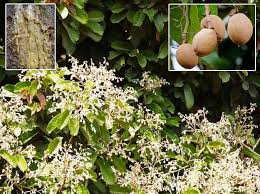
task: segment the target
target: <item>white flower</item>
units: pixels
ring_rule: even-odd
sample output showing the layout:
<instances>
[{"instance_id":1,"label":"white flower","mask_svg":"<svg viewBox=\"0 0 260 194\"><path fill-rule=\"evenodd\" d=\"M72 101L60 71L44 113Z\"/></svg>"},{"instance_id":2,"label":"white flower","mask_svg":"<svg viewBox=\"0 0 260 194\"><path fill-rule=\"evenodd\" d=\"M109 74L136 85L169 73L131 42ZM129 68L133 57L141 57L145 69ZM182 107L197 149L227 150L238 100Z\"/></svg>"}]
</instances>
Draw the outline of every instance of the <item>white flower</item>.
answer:
<instances>
[{"instance_id":1,"label":"white flower","mask_svg":"<svg viewBox=\"0 0 260 194\"><path fill-rule=\"evenodd\" d=\"M149 91L153 91L158 88L162 87L164 85L169 84L166 80L162 78L158 78L157 76L151 76L150 73L152 72L144 72L142 76L142 79L140 81L140 86L144 88L145 90Z\"/></svg>"}]
</instances>

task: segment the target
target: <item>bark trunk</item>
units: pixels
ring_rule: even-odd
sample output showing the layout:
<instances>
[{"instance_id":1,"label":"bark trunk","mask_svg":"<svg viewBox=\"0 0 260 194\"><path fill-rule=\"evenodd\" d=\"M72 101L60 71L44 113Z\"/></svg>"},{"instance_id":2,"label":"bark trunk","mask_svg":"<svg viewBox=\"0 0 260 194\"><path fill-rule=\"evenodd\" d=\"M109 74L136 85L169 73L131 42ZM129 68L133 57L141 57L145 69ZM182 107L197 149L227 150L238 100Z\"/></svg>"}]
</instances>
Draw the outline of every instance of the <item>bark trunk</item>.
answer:
<instances>
[{"instance_id":1,"label":"bark trunk","mask_svg":"<svg viewBox=\"0 0 260 194\"><path fill-rule=\"evenodd\" d=\"M7 5L7 69L51 69L55 67L55 5L41 5L23 4L21 5Z\"/></svg>"}]
</instances>

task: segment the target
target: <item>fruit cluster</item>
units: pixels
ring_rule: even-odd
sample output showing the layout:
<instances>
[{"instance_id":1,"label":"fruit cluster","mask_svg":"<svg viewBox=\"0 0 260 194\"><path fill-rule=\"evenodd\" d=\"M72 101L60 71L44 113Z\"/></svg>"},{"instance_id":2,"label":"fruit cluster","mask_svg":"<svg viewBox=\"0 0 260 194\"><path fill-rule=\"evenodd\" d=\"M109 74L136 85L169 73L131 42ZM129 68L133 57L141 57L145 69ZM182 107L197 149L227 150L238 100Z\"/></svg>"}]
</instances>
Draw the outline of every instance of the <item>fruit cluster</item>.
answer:
<instances>
[{"instance_id":1,"label":"fruit cluster","mask_svg":"<svg viewBox=\"0 0 260 194\"><path fill-rule=\"evenodd\" d=\"M208 15L201 20L201 30L193 37L192 44L186 43L181 44L178 48L176 55L178 63L185 68L190 69L198 65L199 61L199 57L205 56L209 54L215 50L219 42L223 41L226 30L224 21L216 15ZM251 39L253 32L253 26L249 18L245 14L241 13L237 13L232 16L228 22L227 31L229 37L234 44L241 45L245 44Z\"/></svg>"}]
</instances>

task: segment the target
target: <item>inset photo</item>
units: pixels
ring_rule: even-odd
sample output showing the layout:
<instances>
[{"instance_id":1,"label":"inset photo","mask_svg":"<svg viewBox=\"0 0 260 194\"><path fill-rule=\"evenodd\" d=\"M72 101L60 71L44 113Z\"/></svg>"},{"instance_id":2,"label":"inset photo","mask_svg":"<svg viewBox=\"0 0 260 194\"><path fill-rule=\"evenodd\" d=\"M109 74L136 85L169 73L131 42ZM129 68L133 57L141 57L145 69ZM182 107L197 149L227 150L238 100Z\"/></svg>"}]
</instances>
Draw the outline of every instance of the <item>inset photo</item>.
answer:
<instances>
[{"instance_id":1,"label":"inset photo","mask_svg":"<svg viewBox=\"0 0 260 194\"><path fill-rule=\"evenodd\" d=\"M6 55L5 60L5 68L8 70L41 69L55 69L56 63L56 5L52 3L50 4L15 3L13 4L5 4L5 22L6 26L5 33L5 51Z\"/></svg>"},{"instance_id":2,"label":"inset photo","mask_svg":"<svg viewBox=\"0 0 260 194\"><path fill-rule=\"evenodd\" d=\"M169 4L169 60L168 67L169 71L256 71L256 4Z\"/></svg>"}]
</instances>

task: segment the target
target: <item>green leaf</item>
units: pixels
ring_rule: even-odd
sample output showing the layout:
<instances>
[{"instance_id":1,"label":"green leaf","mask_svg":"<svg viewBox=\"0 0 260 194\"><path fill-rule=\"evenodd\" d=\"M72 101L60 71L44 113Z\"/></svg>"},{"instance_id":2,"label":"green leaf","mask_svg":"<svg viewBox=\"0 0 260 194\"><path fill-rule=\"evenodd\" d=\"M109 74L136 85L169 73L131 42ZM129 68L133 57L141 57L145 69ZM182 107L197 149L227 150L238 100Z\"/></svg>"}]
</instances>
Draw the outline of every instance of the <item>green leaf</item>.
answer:
<instances>
[{"instance_id":1,"label":"green leaf","mask_svg":"<svg viewBox=\"0 0 260 194\"><path fill-rule=\"evenodd\" d=\"M141 51L141 53L145 56L148 61L157 61L157 54L155 54L155 52L149 49L146 50Z\"/></svg>"},{"instance_id":2,"label":"green leaf","mask_svg":"<svg viewBox=\"0 0 260 194\"><path fill-rule=\"evenodd\" d=\"M100 22L104 21L104 15L101 11L95 10L91 11L89 11L87 12L88 16L88 21L96 22Z\"/></svg>"},{"instance_id":3,"label":"green leaf","mask_svg":"<svg viewBox=\"0 0 260 194\"><path fill-rule=\"evenodd\" d=\"M57 9L62 18L63 19L67 18L67 17L69 13L68 8L63 5L65 4L59 4L57 7Z\"/></svg>"},{"instance_id":4,"label":"green leaf","mask_svg":"<svg viewBox=\"0 0 260 194\"><path fill-rule=\"evenodd\" d=\"M148 17L151 22L152 22L155 15L158 11L157 9L152 8L150 9L145 9L144 12Z\"/></svg>"},{"instance_id":5,"label":"green leaf","mask_svg":"<svg viewBox=\"0 0 260 194\"><path fill-rule=\"evenodd\" d=\"M153 100L153 96L151 95L144 95L144 100L145 104L151 104Z\"/></svg>"},{"instance_id":6,"label":"green leaf","mask_svg":"<svg viewBox=\"0 0 260 194\"><path fill-rule=\"evenodd\" d=\"M75 6L80 9L83 9L84 8L84 4L87 3L87 0L74 0L72 1Z\"/></svg>"},{"instance_id":7,"label":"green leaf","mask_svg":"<svg viewBox=\"0 0 260 194\"><path fill-rule=\"evenodd\" d=\"M112 14L110 18L111 23L118 23L125 19L127 14L127 12L123 11L125 12L116 13Z\"/></svg>"},{"instance_id":8,"label":"green leaf","mask_svg":"<svg viewBox=\"0 0 260 194\"><path fill-rule=\"evenodd\" d=\"M37 93L39 84L37 80L33 80L28 90L29 94L33 96Z\"/></svg>"},{"instance_id":9,"label":"green leaf","mask_svg":"<svg viewBox=\"0 0 260 194\"><path fill-rule=\"evenodd\" d=\"M91 124L87 123L86 124L81 126L80 129L81 133L83 134L87 141L90 146L96 149L100 149L102 147L101 142L100 144L98 140L99 138L98 134L97 136L97 131L94 132L94 130L96 130ZM100 133L99 134L100 136Z\"/></svg>"},{"instance_id":10,"label":"green leaf","mask_svg":"<svg viewBox=\"0 0 260 194\"><path fill-rule=\"evenodd\" d=\"M160 45L158 57L159 59L163 59L167 57L168 55L168 42L166 41L164 42Z\"/></svg>"},{"instance_id":11,"label":"green leaf","mask_svg":"<svg viewBox=\"0 0 260 194\"><path fill-rule=\"evenodd\" d=\"M50 133L55 129L57 128L61 130L62 129L67 125L69 117L70 111L66 109L65 110L57 115L51 119L51 120L48 124L46 130L49 134Z\"/></svg>"},{"instance_id":12,"label":"green leaf","mask_svg":"<svg viewBox=\"0 0 260 194\"><path fill-rule=\"evenodd\" d=\"M219 141L213 141L209 143L208 142L207 147L211 153L213 153L218 150L222 150L226 148L225 144L223 142Z\"/></svg>"},{"instance_id":13,"label":"green leaf","mask_svg":"<svg viewBox=\"0 0 260 194\"><path fill-rule=\"evenodd\" d=\"M52 154L58 150L61 146L62 145L62 141L63 137L57 137L55 138L48 144L47 151L48 154Z\"/></svg>"},{"instance_id":14,"label":"green leaf","mask_svg":"<svg viewBox=\"0 0 260 194\"><path fill-rule=\"evenodd\" d=\"M140 27L142 25L145 18L145 14L140 10L136 11L130 10L129 12L128 10L127 17L128 21L132 23L134 27L135 26Z\"/></svg>"},{"instance_id":15,"label":"green leaf","mask_svg":"<svg viewBox=\"0 0 260 194\"><path fill-rule=\"evenodd\" d=\"M17 165L19 169L23 172L27 171L28 167L27 161L25 160L24 156L23 156L19 154L18 154L15 156Z\"/></svg>"},{"instance_id":16,"label":"green leaf","mask_svg":"<svg viewBox=\"0 0 260 194\"><path fill-rule=\"evenodd\" d=\"M76 185L76 194L90 194L89 190L81 183L78 183L77 187Z\"/></svg>"},{"instance_id":17,"label":"green leaf","mask_svg":"<svg viewBox=\"0 0 260 194\"><path fill-rule=\"evenodd\" d=\"M97 161L97 163L99 167L102 174L104 180L108 185L112 185L116 183L116 177L110 165L104 160L100 158L98 158Z\"/></svg>"},{"instance_id":18,"label":"green leaf","mask_svg":"<svg viewBox=\"0 0 260 194\"><path fill-rule=\"evenodd\" d=\"M200 194L200 191L196 188L190 188L185 191L180 194Z\"/></svg>"},{"instance_id":19,"label":"green leaf","mask_svg":"<svg viewBox=\"0 0 260 194\"><path fill-rule=\"evenodd\" d=\"M242 152L247 156L258 162L260 162L260 154L257 153L252 149L246 145L243 145Z\"/></svg>"},{"instance_id":20,"label":"green leaf","mask_svg":"<svg viewBox=\"0 0 260 194\"><path fill-rule=\"evenodd\" d=\"M62 23L66 30L68 34L70 39L71 39L72 43L76 43L79 39L80 36L79 29L78 30L79 26L77 23L73 22L69 23L71 24L69 25L64 22L62 22Z\"/></svg>"},{"instance_id":21,"label":"green leaf","mask_svg":"<svg viewBox=\"0 0 260 194\"><path fill-rule=\"evenodd\" d=\"M108 60L112 60L116 58L121 55L121 52L115 51L109 51L109 53Z\"/></svg>"},{"instance_id":22,"label":"green leaf","mask_svg":"<svg viewBox=\"0 0 260 194\"><path fill-rule=\"evenodd\" d=\"M24 144L25 144L38 134L38 131L36 130L31 130L33 131L29 131L22 133L19 137L19 138L23 145Z\"/></svg>"},{"instance_id":23,"label":"green leaf","mask_svg":"<svg viewBox=\"0 0 260 194\"><path fill-rule=\"evenodd\" d=\"M115 2L111 9L112 12L114 13L118 13L122 12L125 8L126 7L122 4L118 2L116 4Z\"/></svg>"},{"instance_id":24,"label":"green leaf","mask_svg":"<svg viewBox=\"0 0 260 194\"><path fill-rule=\"evenodd\" d=\"M213 15L218 15L218 5L209 5L209 10L212 16Z\"/></svg>"},{"instance_id":25,"label":"green leaf","mask_svg":"<svg viewBox=\"0 0 260 194\"><path fill-rule=\"evenodd\" d=\"M196 153L196 148L193 144L189 143L183 143L182 146L187 152L188 153L191 155L195 153Z\"/></svg>"},{"instance_id":26,"label":"green leaf","mask_svg":"<svg viewBox=\"0 0 260 194\"><path fill-rule=\"evenodd\" d=\"M30 88L31 83L29 82L18 82L14 87L14 92L17 93L15 92L20 92L24 90L28 90L29 86Z\"/></svg>"},{"instance_id":27,"label":"green leaf","mask_svg":"<svg viewBox=\"0 0 260 194\"><path fill-rule=\"evenodd\" d=\"M131 46L128 42L124 41L114 41L111 43L111 47L116 50L121 51L122 51L126 52L131 51Z\"/></svg>"},{"instance_id":28,"label":"green leaf","mask_svg":"<svg viewBox=\"0 0 260 194\"><path fill-rule=\"evenodd\" d=\"M60 76L58 74L52 73L50 75L49 73L46 77L46 79L47 79L53 82L53 83L57 83L60 79Z\"/></svg>"},{"instance_id":29,"label":"green leaf","mask_svg":"<svg viewBox=\"0 0 260 194\"><path fill-rule=\"evenodd\" d=\"M187 40L190 44L191 43L194 35L194 33L191 32L195 32L201 31L200 30L200 19L198 15L198 6L196 5L192 5L194 6L190 6L189 15L189 23L188 32L190 32L192 33L188 33L187 36Z\"/></svg>"},{"instance_id":30,"label":"green leaf","mask_svg":"<svg viewBox=\"0 0 260 194\"><path fill-rule=\"evenodd\" d=\"M143 54L139 53L137 56L138 61L139 65L143 68L145 68L147 64L147 62L146 58Z\"/></svg>"},{"instance_id":31,"label":"green leaf","mask_svg":"<svg viewBox=\"0 0 260 194\"><path fill-rule=\"evenodd\" d=\"M250 85L249 88L248 93L249 91L249 93L252 98L256 98L258 96L258 92L257 88L253 85Z\"/></svg>"},{"instance_id":32,"label":"green leaf","mask_svg":"<svg viewBox=\"0 0 260 194\"><path fill-rule=\"evenodd\" d=\"M127 20L132 23L134 23L134 21L135 11L131 10L130 9L127 13Z\"/></svg>"},{"instance_id":33,"label":"green leaf","mask_svg":"<svg viewBox=\"0 0 260 194\"><path fill-rule=\"evenodd\" d=\"M167 118L166 123L166 124L170 126L174 126L179 127L180 118L178 117L170 117L172 118Z\"/></svg>"},{"instance_id":34,"label":"green leaf","mask_svg":"<svg viewBox=\"0 0 260 194\"><path fill-rule=\"evenodd\" d=\"M166 129L163 129L163 134L164 132L167 136L168 137L173 141L177 143L178 141L179 143L179 137L178 136L174 131L174 130L168 128L164 128Z\"/></svg>"},{"instance_id":35,"label":"green leaf","mask_svg":"<svg viewBox=\"0 0 260 194\"><path fill-rule=\"evenodd\" d=\"M75 52L76 48L76 47L75 43L73 43L69 36L67 32L65 32L65 29L63 33L61 33L62 39L62 43L63 49L64 47L66 49L66 53L69 55L71 55Z\"/></svg>"},{"instance_id":36,"label":"green leaf","mask_svg":"<svg viewBox=\"0 0 260 194\"><path fill-rule=\"evenodd\" d=\"M94 180L93 184L95 185L95 190L93 191L100 191L95 194L103 193L102 194L108 193L107 192L106 185L102 182L100 181L102 180L99 180L95 182Z\"/></svg>"},{"instance_id":37,"label":"green leaf","mask_svg":"<svg viewBox=\"0 0 260 194\"><path fill-rule=\"evenodd\" d=\"M84 11L86 10L80 9L76 7L75 13L73 13L73 18L75 19L82 24L86 24L88 21L88 14Z\"/></svg>"},{"instance_id":38,"label":"green leaf","mask_svg":"<svg viewBox=\"0 0 260 194\"><path fill-rule=\"evenodd\" d=\"M0 156L5 160L11 165L15 168L17 167L16 158L12 155L8 153L8 152L4 150L0 150Z\"/></svg>"},{"instance_id":39,"label":"green leaf","mask_svg":"<svg viewBox=\"0 0 260 194\"><path fill-rule=\"evenodd\" d=\"M109 185L109 190L111 194L127 194L131 193L131 189L126 187L124 187L120 185L111 185L110 187Z\"/></svg>"},{"instance_id":40,"label":"green leaf","mask_svg":"<svg viewBox=\"0 0 260 194\"><path fill-rule=\"evenodd\" d=\"M223 83L227 83L230 79L230 73L226 72L219 72L219 74L218 74L221 79Z\"/></svg>"},{"instance_id":41,"label":"green leaf","mask_svg":"<svg viewBox=\"0 0 260 194\"><path fill-rule=\"evenodd\" d=\"M113 157L112 155L112 160L113 164L117 170L119 170L121 172L126 172L126 165L123 159L120 157L114 155Z\"/></svg>"},{"instance_id":42,"label":"green leaf","mask_svg":"<svg viewBox=\"0 0 260 194\"><path fill-rule=\"evenodd\" d=\"M126 64L125 61L125 57L124 56L120 57L120 59L118 61L117 60L114 66L114 68L118 71Z\"/></svg>"},{"instance_id":43,"label":"green leaf","mask_svg":"<svg viewBox=\"0 0 260 194\"><path fill-rule=\"evenodd\" d=\"M165 105L167 104L163 104L166 102L165 101L164 97L159 94L152 94L153 101L159 103L157 104ZM163 105L162 107L164 107Z\"/></svg>"},{"instance_id":44,"label":"green leaf","mask_svg":"<svg viewBox=\"0 0 260 194\"><path fill-rule=\"evenodd\" d=\"M140 53L138 49L133 49L128 55L131 57L135 57Z\"/></svg>"},{"instance_id":45,"label":"green leaf","mask_svg":"<svg viewBox=\"0 0 260 194\"><path fill-rule=\"evenodd\" d=\"M70 130L70 134L73 136L77 136L79 131L80 118L77 116L71 116L71 117L68 122L68 126Z\"/></svg>"},{"instance_id":46,"label":"green leaf","mask_svg":"<svg viewBox=\"0 0 260 194\"><path fill-rule=\"evenodd\" d=\"M182 43L182 38L181 25L183 30L185 23L185 22L186 21L179 19L183 17L183 11L181 7L179 8L174 7L176 6L170 6L170 13L169 22L170 40L174 40L180 44Z\"/></svg>"},{"instance_id":47,"label":"green leaf","mask_svg":"<svg viewBox=\"0 0 260 194\"><path fill-rule=\"evenodd\" d=\"M229 69L231 68L231 64L230 63L226 58L222 57L219 56L217 52L213 51L215 52L213 52L206 56L200 58L200 59L204 64L208 66L208 68L222 70Z\"/></svg>"},{"instance_id":48,"label":"green leaf","mask_svg":"<svg viewBox=\"0 0 260 194\"><path fill-rule=\"evenodd\" d=\"M88 30L85 34L93 40L93 41L98 42L102 39L102 36L96 33L91 30Z\"/></svg>"},{"instance_id":49,"label":"green leaf","mask_svg":"<svg viewBox=\"0 0 260 194\"><path fill-rule=\"evenodd\" d=\"M154 112L161 115L162 119L166 118L165 117L164 112L161 107L161 106L156 103L152 102L148 107Z\"/></svg>"},{"instance_id":50,"label":"green leaf","mask_svg":"<svg viewBox=\"0 0 260 194\"><path fill-rule=\"evenodd\" d=\"M257 85L255 86L260 87L260 75L252 75L251 74L250 79L254 85Z\"/></svg>"},{"instance_id":51,"label":"green leaf","mask_svg":"<svg viewBox=\"0 0 260 194\"><path fill-rule=\"evenodd\" d=\"M192 90L190 86L191 85L185 84L184 87L184 94L186 107L189 109L193 107L194 103L194 98Z\"/></svg>"},{"instance_id":52,"label":"green leaf","mask_svg":"<svg viewBox=\"0 0 260 194\"><path fill-rule=\"evenodd\" d=\"M15 90L15 85L11 84L7 84L3 87L2 94L4 97L12 97L16 96L17 91L16 93Z\"/></svg>"},{"instance_id":53,"label":"green leaf","mask_svg":"<svg viewBox=\"0 0 260 194\"><path fill-rule=\"evenodd\" d=\"M161 14L156 14L155 19L154 17L154 22L157 30L158 32L162 32L164 28L164 16Z\"/></svg>"},{"instance_id":54,"label":"green leaf","mask_svg":"<svg viewBox=\"0 0 260 194\"><path fill-rule=\"evenodd\" d=\"M172 114L176 113L175 112L175 107L173 103L167 98L165 98L164 101L165 106L166 106L168 111Z\"/></svg>"},{"instance_id":55,"label":"green leaf","mask_svg":"<svg viewBox=\"0 0 260 194\"><path fill-rule=\"evenodd\" d=\"M250 86L248 82L247 81L243 81L242 87L245 91L249 90L249 86Z\"/></svg>"},{"instance_id":56,"label":"green leaf","mask_svg":"<svg viewBox=\"0 0 260 194\"><path fill-rule=\"evenodd\" d=\"M104 30L104 26L97 22L94 22L90 21L86 24L88 28L89 27L92 31L101 36L103 36Z\"/></svg>"}]
</instances>

